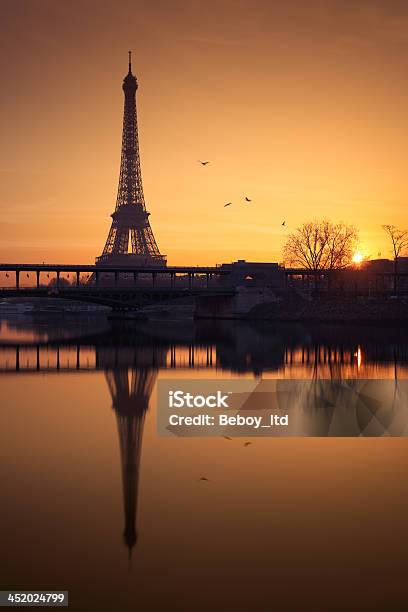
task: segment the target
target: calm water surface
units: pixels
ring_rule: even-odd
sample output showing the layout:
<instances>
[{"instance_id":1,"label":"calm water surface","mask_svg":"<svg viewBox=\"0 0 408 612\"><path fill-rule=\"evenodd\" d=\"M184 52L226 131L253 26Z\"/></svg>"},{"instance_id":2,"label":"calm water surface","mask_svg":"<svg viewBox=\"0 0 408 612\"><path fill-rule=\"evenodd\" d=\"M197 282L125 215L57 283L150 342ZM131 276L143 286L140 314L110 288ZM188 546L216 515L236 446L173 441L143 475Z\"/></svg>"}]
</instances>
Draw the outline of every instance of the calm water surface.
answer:
<instances>
[{"instance_id":1,"label":"calm water surface","mask_svg":"<svg viewBox=\"0 0 408 612\"><path fill-rule=\"evenodd\" d=\"M273 610L407 610L407 484L408 448L405 438L254 438L248 447L242 438L158 438L156 434L156 381L161 378L303 378L310 379L385 378L398 381L408 377L408 331L394 328L274 326L226 322L221 324L172 321L111 325L105 319L65 318L48 322L26 318L0 321L0 383L1 589L69 589L72 610L130 611Z\"/></svg>"}]
</instances>

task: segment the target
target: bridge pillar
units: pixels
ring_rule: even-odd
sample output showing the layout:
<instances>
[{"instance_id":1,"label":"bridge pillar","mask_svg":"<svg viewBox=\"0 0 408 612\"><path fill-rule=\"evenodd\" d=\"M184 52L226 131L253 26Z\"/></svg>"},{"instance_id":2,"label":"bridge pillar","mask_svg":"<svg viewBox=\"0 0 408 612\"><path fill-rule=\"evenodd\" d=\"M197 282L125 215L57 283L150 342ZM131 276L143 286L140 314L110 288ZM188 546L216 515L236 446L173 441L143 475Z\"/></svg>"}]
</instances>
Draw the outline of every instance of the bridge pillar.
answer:
<instances>
[{"instance_id":1,"label":"bridge pillar","mask_svg":"<svg viewBox=\"0 0 408 612\"><path fill-rule=\"evenodd\" d=\"M96 271L95 274L95 279L96 285L98 288L100 279L100 275L99 271Z\"/></svg>"},{"instance_id":2,"label":"bridge pillar","mask_svg":"<svg viewBox=\"0 0 408 612\"><path fill-rule=\"evenodd\" d=\"M138 274L137 272L133 272L134 287L135 286L137 286L138 278Z\"/></svg>"},{"instance_id":3,"label":"bridge pillar","mask_svg":"<svg viewBox=\"0 0 408 612\"><path fill-rule=\"evenodd\" d=\"M40 285L40 272L38 269L36 272L36 285L38 289Z\"/></svg>"},{"instance_id":4,"label":"bridge pillar","mask_svg":"<svg viewBox=\"0 0 408 612\"><path fill-rule=\"evenodd\" d=\"M76 286L78 287L80 283L80 271L76 271Z\"/></svg>"},{"instance_id":5,"label":"bridge pillar","mask_svg":"<svg viewBox=\"0 0 408 612\"><path fill-rule=\"evenodd\" d=\"M171 288L174 288L175 286L175 273L172 272L170 275L171 277Z\"/></svg>"},{"instance_id":6,"label":"bridge pillar","mask_svg":"<svg viewBox=\"0 0 408 612\"><path fill-rule=\"evenodd\" d=\"M115 270L114 277L114 282L116 288L118 285L119 273L116 271Z\"/></svg>"},{"instance_id":7,"label":"bridge pillar","mask_svg":"<svg viewBox=\"0 0 408 612\"><path fill-rule=\"evenodd\" d=\"M58 289L60 285L60 272L58 269L56 273L57 277L56 275L57 279L57 282L56 285Z\"/></svg>"},{"instance_id":8,"label":"bridge pillar","mask_svg":"<svg viewBox=\"0 0 408 612\"><path fill-rule=\"evenodd\" d=\"M211 273L206 273L206 285L208 289L210 281L211 275Z\"/></svg>"},{"instance_id":9,"label":"bridge pillar","mask_svg":"<svg viewBox=\"0 0 408 612\"><path fill-rule=\"evenodd\" d=\"M194 369L195 361L195 356L194 349L194 345L189 345L189 367L193 367Z\"/></svg>"},{"instance_id":10,"label":"bridge pillar","mask_svg":"<svg viewBox=\"0 0 408 612\"><path fill-rule=\"evenodd\" d=\"M17 270L15 273L16 277L16 289L19 289L20 285L19 284L20 271Z\"/></svg>"},{"instance_id":11,"label":"bridge pillar","mask_svg":"<svg viewBox=\"0 0 408 612\"><path fill-rule=\"evenodd\" d=\"M191 290L192 284L193 275L190 271L188 274L188 285Z\"/></svg>"}]
</instances>

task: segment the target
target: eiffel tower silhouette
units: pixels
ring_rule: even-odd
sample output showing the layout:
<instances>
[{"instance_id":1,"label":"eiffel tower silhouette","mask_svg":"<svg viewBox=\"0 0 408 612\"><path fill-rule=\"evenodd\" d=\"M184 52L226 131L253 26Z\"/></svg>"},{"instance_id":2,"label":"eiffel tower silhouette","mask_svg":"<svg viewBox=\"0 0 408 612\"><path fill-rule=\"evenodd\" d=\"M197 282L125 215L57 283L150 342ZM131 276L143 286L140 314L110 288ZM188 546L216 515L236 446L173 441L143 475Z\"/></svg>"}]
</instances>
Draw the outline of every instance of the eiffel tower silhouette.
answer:
<instances>
[{"instance_id":1,"label":"eiffel tower silhouette","mask_svg":"<svg viewBox=\"0 0 408 612\"><path fill-rule=\"evenodd\" d=\"M131 54L129 50L129 64L128 73L124 79L122 88L124 92L124 109L122 143L119 183L115 210L112 215L112 223L102 255L96 259L96 264L127 266L166 266L166 257L161 255L148 219L150 214L146 209L141 174L138 131L136 103L137 79L132 73ZM130 246L132 252L128 252Z\"/></svg>"}]
</instances>

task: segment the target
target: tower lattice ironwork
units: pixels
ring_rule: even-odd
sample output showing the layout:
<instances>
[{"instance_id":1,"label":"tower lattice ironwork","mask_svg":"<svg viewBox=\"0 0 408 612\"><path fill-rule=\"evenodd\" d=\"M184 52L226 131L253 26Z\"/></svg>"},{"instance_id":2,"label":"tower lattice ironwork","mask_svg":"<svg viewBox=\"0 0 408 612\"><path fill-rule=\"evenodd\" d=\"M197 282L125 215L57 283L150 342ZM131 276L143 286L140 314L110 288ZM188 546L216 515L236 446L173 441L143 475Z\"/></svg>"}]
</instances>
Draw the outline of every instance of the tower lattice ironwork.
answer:
<instances>
[{"instance_id":1,"label":"tower lattice ironwork","mask_svg":"<svg viewBox=\"0 0 408 612\"><path fill-rule=\"evenodd\" d=\"M166 265L166 257L160 253L149 222L150 213L146 211L141 174L136 105L137 78L132 74L131 54L129 50L129 70L124 79L122 88L124 92L124 110L122 144L119 184L115 211L112 215L112 223L102 255L96 259L96 263L131 266L161 266Z\"/></svg>"}]
</instances>

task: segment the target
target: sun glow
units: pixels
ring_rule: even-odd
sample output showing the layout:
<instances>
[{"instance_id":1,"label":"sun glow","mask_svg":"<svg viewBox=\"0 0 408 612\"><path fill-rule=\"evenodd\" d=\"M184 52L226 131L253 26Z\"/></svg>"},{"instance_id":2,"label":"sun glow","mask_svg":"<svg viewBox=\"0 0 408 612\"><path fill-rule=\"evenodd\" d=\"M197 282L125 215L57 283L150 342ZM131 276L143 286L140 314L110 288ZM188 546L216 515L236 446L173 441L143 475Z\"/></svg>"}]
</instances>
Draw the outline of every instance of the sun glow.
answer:
<instances>
[{"instance_id":1,"label":"sun glow","mask_svg":"<svg viewBox=\"0 0 408 612\"><path fill-rule=\"evenodd\" d=\"M352 259L355 264L359 265L363 260L363 254L362 256L361 252L356 252L353 256L353 258Z\"/></svg>"}]
</instances>

